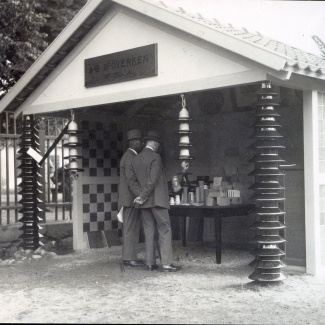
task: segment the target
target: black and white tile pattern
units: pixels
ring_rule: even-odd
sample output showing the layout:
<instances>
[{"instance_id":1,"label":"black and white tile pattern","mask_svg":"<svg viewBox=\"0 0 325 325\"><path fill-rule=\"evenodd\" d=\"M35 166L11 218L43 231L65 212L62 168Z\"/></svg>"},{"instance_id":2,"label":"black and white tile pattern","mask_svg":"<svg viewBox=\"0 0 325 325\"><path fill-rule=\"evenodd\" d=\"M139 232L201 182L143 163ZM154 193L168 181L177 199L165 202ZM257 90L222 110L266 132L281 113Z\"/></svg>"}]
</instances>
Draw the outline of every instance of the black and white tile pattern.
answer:
<instances>
[{"instance_id":1,"label":"black and white tile pattern","mask_svg":"<svg viewBox=\"0 0 325 325\"><path fill-rule=\"evenodd\" d=\"M84 170L84 175L89 184L83 184L83 228L84 232L104 231L115 229L119 229L119 224L117 219L118 207L118 182L119 170L118 172L119 161L123 153L123 136L122 127L116 123L109 123L82 121L82 128L83 132L82 137L82 167Z\"/></svg>"}]
</instances>

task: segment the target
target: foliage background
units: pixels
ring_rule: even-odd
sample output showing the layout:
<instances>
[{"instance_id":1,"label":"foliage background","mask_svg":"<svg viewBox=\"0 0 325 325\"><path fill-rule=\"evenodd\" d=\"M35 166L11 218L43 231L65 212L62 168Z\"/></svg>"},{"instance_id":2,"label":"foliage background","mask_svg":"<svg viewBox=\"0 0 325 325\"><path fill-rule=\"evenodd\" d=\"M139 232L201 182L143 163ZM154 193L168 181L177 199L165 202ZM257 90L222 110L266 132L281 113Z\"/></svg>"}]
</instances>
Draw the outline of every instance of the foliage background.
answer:
<instances>
[{"instance_id":1,"label":"foliage background","mask_svg":"<svg viewBox=\"0 0 325 325\"><path fill-rule=\"evenodd\" d=\"M47 47L58 35L77 13L88 0L0 0L0 7L0 99L6 94Z\"/></svg>"}]
</instances>

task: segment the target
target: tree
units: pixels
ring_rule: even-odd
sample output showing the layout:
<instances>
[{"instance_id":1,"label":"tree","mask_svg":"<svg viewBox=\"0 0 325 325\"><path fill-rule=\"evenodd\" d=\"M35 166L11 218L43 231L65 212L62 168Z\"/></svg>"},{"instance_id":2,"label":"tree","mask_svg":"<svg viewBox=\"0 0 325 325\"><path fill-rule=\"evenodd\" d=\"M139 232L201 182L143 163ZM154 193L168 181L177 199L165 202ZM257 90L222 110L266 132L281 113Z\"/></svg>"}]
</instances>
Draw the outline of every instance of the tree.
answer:
<instances>
[{"instance_id":1,"label":"tree","mask_svg":"<svg viewBox=\"0 0 325 325\"><path fill-rule=\"evenodd\" d=\"M0 87L5 93L9 90L28 68L37 58L48 45L45 39L47 35L39 30L46 23L46 18L44 14L37 13L36 10L38 4L36 1L24 0L2 0L0 3L0 68L1 72L0 81Z\"/></svg>"},{"instance_id":2,"label":"tree","mask_svg":"<svg viewBox=\"0 0 325 325\"><path fill-rule=\"evenodd\" d=\"M38 12L46 15L47 19L45 25L40 30L48 35L46 39L47 42L50 43L54 40L63 29L73 18L78 12L85 4L88 0L48 0L46 1L42 0L38 0L39 4L38 8Z\"/></svg>"},{"instance_id":3,"label":"tree","mask_svg":"<svg viewBox=\"0 0 325 325\"><path fill-rule=\"evenodd\" d=\"M86 0L0 0L0 69L1 73L0 78L0 99L4 96L26 71L31 65L62 30L86 2Z\"/></svg>"}]
</instances>

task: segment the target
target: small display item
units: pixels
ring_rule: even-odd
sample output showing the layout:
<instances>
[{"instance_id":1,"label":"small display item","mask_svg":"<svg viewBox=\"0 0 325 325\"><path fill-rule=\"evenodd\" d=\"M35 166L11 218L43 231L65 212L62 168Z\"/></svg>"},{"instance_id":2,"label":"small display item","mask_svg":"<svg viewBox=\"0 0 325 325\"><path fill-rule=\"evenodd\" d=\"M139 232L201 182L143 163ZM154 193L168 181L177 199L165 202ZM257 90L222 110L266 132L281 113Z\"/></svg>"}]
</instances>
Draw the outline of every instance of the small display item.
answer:
<instances>
[{"instance_id":1,"label":"small display item","mask_svg":"<svg viewBox=\"0 0 325 325\"><path fill-rule=\"evenodd\" d=\"M214 177L213 182L214 189L215 188L219 188L222 184L222 177Z\"/></svg>"},{"instance_id":2,"label":"small display item","mask_svg":"<svg viewBox=\"0 0 325 325\"><path fill-rule=\"evenodd\" d=\"M230 198L228 197L217 197L217 205L224 206L229 206L230 204Z\"/></svg>"},{"instance_id":3,"label":"small display item","mask_svg":"<svg viewBox=\"0 0 325 325\"><path fill-rule=\"evenodd\" d=\"M176 175L174 177L173 175L171 186L172 184L171 188L172 194L175 198L176 195L182 195L183 191L183 189L180 184L178 177Z\"/></svg>"}]
</instances>

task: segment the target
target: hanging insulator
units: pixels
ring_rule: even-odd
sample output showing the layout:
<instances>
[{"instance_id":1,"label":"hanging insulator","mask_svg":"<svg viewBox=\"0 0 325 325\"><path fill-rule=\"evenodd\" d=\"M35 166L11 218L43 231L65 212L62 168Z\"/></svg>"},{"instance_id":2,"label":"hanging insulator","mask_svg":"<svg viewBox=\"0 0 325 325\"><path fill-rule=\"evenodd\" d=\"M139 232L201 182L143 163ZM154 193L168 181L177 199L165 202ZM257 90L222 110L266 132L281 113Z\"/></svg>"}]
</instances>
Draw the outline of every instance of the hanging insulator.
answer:
<instances>
[{"instance_id":1,"label":"hanging insulator","mask_svg":"<svg viewBox=\"0 0 325 325\"><path fill-rule=\"evenodd\" d=\"M66 133L70 135L69 136L68 143L65 143L64 146L65 147L69 148L69 155L64 157L64 159L69 159L69 165L65 172L69 172L71 177L76 178L74 179L78 178L78 172L83 171L83 169L80 169L78 163L76 159L81 159L84 157L80 155L79 156L77 149L78 146L79 148L82 144L78 142L78 138L77 134L83 132L78 130L78 126L74 119L74 113L72 109L71 112L71 120L68 125L68 127Z\"/></svg>"},{"instance_id":2,"label":"hanging insulator","mask_svg":"<svg viewBox=\"0 0 325 325\"><path fill-rule=\"evenodd\" d=\"M78 127L77 123L73 120L69 123L68 127L68 131L77 131L78 129Z\"/></svg>"}]
</instances>

